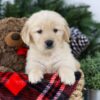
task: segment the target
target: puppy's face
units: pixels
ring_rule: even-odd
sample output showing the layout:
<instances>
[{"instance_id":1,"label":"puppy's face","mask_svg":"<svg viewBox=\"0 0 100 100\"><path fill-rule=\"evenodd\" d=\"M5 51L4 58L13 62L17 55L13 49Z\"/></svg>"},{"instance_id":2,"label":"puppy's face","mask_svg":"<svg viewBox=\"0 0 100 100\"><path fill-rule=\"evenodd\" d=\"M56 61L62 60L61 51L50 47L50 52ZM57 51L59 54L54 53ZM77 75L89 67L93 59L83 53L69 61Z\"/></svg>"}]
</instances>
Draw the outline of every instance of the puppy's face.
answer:
<instances>
[{"instance_id":1,"label":"puppy's face","mask_svg":"<svg viewBox=\"0 0 100 100\"><path fill-rule=\"evenodd\" d=\"M70 42L69 41L69 30L68 26L66 22L63 18L63 17L58 14L58 13L50 11L42 11L40 12L39 12L30 17L28 21L26 23L22 31L22 38L25 43L30 47L34 45L36 48L42 52L50 52L55 49L59 48L63 45L64 41Z\"/></svg>"}]
</instances>

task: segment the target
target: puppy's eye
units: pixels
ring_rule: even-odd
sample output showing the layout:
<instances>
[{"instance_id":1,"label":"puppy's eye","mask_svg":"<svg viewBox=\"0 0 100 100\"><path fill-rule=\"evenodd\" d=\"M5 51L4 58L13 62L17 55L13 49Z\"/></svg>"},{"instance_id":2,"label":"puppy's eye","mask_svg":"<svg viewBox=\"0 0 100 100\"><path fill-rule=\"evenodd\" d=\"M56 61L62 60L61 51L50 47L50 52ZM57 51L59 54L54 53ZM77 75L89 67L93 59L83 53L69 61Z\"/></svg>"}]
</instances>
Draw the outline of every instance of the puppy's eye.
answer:
<instances>
[{"instance_id":1,"label":"puppy's eye","mask_svg":"<svg viewBox=\"0 0 100 100\"><path fill-rule=\"evenodd\" d=\"M40 29L41 30L37 30L37 33L42 34L42 30Z\"/></svg>"},{"instance_id":2,"label":"puppy's eye","mask_svg":"<svg viewBox=\"0 0 100 100\"><path fill-rule=\"evenodd\" d=\"M52 30L56 33L58 32L58 29L57 30L56 28Z\"/></svg>"}]
</instances>

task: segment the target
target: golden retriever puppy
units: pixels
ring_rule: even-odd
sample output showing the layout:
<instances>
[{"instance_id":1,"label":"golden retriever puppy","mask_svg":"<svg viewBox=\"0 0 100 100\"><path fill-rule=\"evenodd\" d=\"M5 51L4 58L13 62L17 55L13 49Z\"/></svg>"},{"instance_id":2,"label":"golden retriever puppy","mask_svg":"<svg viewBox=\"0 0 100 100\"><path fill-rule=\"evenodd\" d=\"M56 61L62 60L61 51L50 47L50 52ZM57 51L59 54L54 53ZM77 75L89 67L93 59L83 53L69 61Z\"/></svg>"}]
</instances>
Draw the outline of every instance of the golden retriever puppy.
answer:
<instances>
[{"instance_id":1,"label":"golden retriever puppy","mask_svg":"<svg viewBox=\"0 0 100 100\"><path fill-rule=\"evenodd\" d=\"M57 13L53 11L43 10L32 15L25 24L25 25L22 30L21 36L23 41L29 46L29 49L27 55L26 69L26 73L28 74L29 81L32 83L36 83L40 81L45 73L52 73L57 72L59 75L61 79L61 81L65 83L70 85L74 84L75 80L74 72L78 69L79 64L77 60L75 59L71 53L71 50L68 43L69 41L70 33L69 28L67 23L63 17Z\"/></svg>"}]
</instances>

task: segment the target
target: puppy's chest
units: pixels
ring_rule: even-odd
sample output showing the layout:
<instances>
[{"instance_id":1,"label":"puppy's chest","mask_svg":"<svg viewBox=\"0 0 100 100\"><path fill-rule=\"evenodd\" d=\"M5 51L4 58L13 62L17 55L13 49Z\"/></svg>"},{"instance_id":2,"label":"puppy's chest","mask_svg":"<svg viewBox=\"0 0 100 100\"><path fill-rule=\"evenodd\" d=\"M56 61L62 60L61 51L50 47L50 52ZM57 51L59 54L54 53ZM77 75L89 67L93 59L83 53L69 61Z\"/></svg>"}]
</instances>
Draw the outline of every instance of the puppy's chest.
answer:
<instances>
[{"instance_id":1,"label":"puppy's chest","mask_svg":"<svg viewBox=\"0 0 100 100\"><path fill-rule=\"evenodd\" d=\"M45 70L46 73L53 73L57 71L59 63L64 59L63 55L61 55L57 53L58 54L55 54L51 56L43 56L45 57L41 56L39 58L40 62L43 66Z\"/></svg>"}]
</instances>

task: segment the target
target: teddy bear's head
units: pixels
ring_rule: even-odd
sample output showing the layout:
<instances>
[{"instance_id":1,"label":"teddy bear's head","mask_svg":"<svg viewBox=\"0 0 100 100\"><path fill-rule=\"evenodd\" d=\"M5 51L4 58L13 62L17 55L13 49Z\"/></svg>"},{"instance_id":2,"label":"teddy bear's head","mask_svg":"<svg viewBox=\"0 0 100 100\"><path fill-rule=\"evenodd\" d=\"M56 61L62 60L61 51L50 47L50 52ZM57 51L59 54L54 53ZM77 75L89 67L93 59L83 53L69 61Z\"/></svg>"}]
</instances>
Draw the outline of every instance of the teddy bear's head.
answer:
<instances>
[{"instance_id":1,"label":"teddy bear's head","mask_svg":"<svg viewBox=\"0 0 100 100\"><path fill-rule=\"evenodd\" d=\"M26 18L16 18L10 17L12 18L7 18L0 20L0 45L3 46L1 45L6 45L10 47L17 47L15 46L21 47L19 46L23 45L23 41L21 40L20 33L24 24L26 20Z\"/></svg>"}]
</instances>

